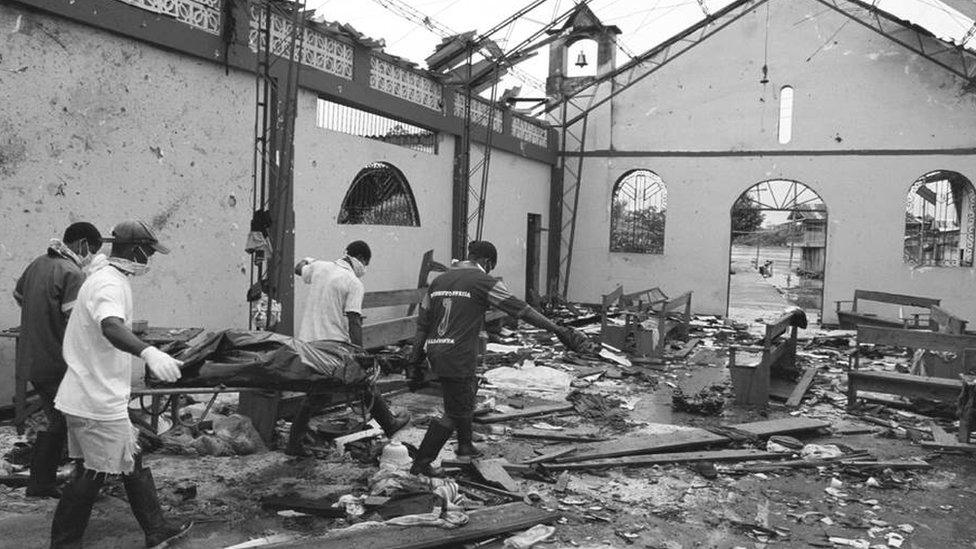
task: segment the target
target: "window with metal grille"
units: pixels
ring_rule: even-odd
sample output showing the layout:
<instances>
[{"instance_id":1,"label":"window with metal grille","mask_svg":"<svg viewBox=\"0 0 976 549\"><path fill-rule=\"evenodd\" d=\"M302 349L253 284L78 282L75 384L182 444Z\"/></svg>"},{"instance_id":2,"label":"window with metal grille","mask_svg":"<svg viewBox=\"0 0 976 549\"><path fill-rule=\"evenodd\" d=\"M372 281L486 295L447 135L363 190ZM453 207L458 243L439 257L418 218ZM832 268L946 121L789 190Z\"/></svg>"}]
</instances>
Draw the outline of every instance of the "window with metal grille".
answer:
<instances>
[{"instance_id":1,"label":"window with metal grille","mask_svg":"<svg viewBox=\"0 0 976 549\"><path fill-rule=\"evenodd\" d=\"M661 178L653 172L645 169L638 169L626 173L617 182L613 191L611 209L610 251L652 254L663 254L667 197L667 191Z\"/></svg>"},{"instance_id":2,"label":"window with metal grille","mask_svg":"<svg viewBox=\"0 0 976 549\"><path fill-rule=\"evenodd\" d=\"M360 224L410 226L420 226L419 215L414 197L406 179L400 170L387 162L376 162L368 165L358 173L344 198L338 220L338 224Z\"/></svg>"},{"instance_id":3,"label":"window with metal grille","mask_svg":"<svg viewBox=\"0 0 976 549\"><path fill-rule=\"evenodd\" d=\"M904 244L904 263L920 266L972 267L976 240L976 197L972 183L958 172L940 170L926 174L913 183L906 200Z\"/></svg>"},{"instance_id":4,"label":"window with metal grille","mask_svg":"<svg viewBox=\"0 0 976 549\"><path fill-rule=\"evenodd\" d=\"M433 131L355 108L320 98L318 98L316 125L321 128L380 141L431 154L438 154L438 134Z\"/></svg>"}]
</instances>

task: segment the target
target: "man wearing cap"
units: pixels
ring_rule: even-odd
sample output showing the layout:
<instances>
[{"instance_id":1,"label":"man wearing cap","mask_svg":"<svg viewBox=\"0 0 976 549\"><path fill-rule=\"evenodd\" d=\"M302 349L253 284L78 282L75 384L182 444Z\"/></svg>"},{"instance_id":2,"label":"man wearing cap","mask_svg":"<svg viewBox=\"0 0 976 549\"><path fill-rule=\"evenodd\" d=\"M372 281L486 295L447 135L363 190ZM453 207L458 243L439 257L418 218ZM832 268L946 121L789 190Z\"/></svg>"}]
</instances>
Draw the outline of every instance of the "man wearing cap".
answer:
<instances>
[{"instance_id":1,"label":"man wearing cap","mask_svg":"<svg viewBox=\"0 0 976 549\"><path fill-rule=\"evenodd\" d=\"M21 310L20 329L16 361L18 371L24 372L39 396L47 419L47 430L38 432L34 446L26 495L33 497L59 497L56 476L63 452L66 431L64 417L54 408L54 399L67 367L62 357L62 344L68 319L84 278L83 270L102 245L102 238L99 232L91 223L79 222L69 226L65 231L62 239L50 239L46 253L32 261L18 280L13 295Z\"/></svg>"},{"instance_id":2,"label":"man wearing cap","mask_svg":"<svg viewBox=\"0 0 976 549\"><path fill-rule=\"evenodd\" d=\"M409 375L413 383L424 378L423 364L425 351L432 371L438 376L443 394L444 415L431 423L419 448L415 454L411 474L438 475L439 471L430 466L456 429L458 443L456 454L461 459L475 458L481 453L473 444L473 415L478 384L476 369L485 314L489 307L495 307L515 318L554 333L567 348L580 352L593 350L593 345L582 333L567 327L558 326L523 301L513 296L504 283L488 275L497 264L497 252L493 244L487 241L474 241L469 244L467 260L458 262L431 282L420 307Z\"/></svg>"},{"instance_id":3,"label":"man wearing cap","mask_svg":"<svg viewBox=\"0 0 976 549\"><path fill-rule=\"evenodd\" d=\"M361 280L371 259L371 249L365 241L357 240L347 246L345 256L335 261L319 261L306 257L296 265L295 274L311 287L298 337L304 341L333 340L362 346L362 302L366 291ZM305 453L302 442L310 420L316 409L328 403L327 399L309 395L293 421L286 451L289 455L301 455ZM391 437L411 420L408 414L395 415L382 397L368 391L364 396L364 404L387 436Z\"/></svg>"},{"instance_id":4,"label":"man wearing cap","mask_svg":"<svg viewBox=\"0 0 976 549\"><path fill-rule=\"evenodd\" d=\"M128 416L128 404L131 387L131 355L142 357L153 375L164 381L173 382L180 378L180 362L137 338L130 329L134 311L129 277L147 273L150 256L157 252L168 253L149 226L140 221L126 221L114 227L111 255L106 262L94 267L82 285L64 337L63 356L68 368L55 399L55 406L65 415L69 456L77 462L70 481L64 488L54 515L51 548L79 547L96 497L108 474L121 474L130 507L144 532L147 547L163 547L186 532L191 524L173 525L164 518L150 470L142 465L136 434Z\"/></svg>"}]
</instances>

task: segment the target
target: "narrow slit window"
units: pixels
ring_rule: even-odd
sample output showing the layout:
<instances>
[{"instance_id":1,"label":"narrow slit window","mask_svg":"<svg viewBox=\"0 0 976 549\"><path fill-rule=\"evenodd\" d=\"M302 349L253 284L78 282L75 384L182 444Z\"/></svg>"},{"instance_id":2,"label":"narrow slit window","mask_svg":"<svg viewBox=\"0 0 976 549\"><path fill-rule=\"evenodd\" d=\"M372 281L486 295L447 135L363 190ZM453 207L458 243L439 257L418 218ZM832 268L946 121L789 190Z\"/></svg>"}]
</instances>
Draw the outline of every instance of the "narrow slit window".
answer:
<instances>
[{"instance_id":1,"label":"narrow slit window","mask_svg":"<svg viewBox=\"0 0 976 549\"><path fill-rule=\"evenodd\" d=\"M790 86L784 86L780 92L780 105L779 128L778 136L780 144L787 144L791 141L792 137L793 114L794 108L794 89Z\"/></svg>"}]
</instances>

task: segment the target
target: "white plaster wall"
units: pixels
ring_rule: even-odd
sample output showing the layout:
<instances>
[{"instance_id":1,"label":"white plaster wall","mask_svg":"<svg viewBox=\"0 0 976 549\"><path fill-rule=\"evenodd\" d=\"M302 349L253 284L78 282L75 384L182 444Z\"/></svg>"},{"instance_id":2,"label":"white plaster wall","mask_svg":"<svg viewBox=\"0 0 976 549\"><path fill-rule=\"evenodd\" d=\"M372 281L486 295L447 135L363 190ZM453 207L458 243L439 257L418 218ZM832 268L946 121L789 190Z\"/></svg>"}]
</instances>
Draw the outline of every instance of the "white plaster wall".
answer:
<instances>
[{"instance_id":1,"label":"white plaster wall","mask_svg":"<svg viewBox=\"0 0 976 549\"><path fill-rule=\"evenodd\" d=\"M541 227L547 228L549 220L549 190L551 169L548 165L522 158L508 152L494 151L491 156L483 238L494 243L499 255L498 265L491 275L503 277L506 284L516 297L525 299L525 282L527 243L527 214L532 213L541 215ZM547 232L541 235L539 290L545 292L547 246ZM472 153L472 163L479 162L483 155L483 147L475 146ZM475 221L469 225L469 239L475 239ZM481 171L475 175L475 185L480 184ZM469 205L473 213L476 201L472 200Z\"/></svg>"},{"instance_id":2,"label":"white plaster wall","mask_svg":"<svg viewBox=\"0 0 976 549\"><path fill-rule=\"evenodd\" d=\"M0 327L19 323L19 311L11 297L16 278L33 258L44 252L48 239L62 234L65 227L76 220L92 221L107 235L114 224L130 217L150 222L173 251L169 256L155 256L150 274L134 280L136 316L159 326L246 327L247 256L243 251L250 215L250 182L253 121L253 79L237 71L225 76L223 68L66 21L4 5L0 7L0 196Z\"/></svg>"},{"instance_id":3,"label":"white plaster wall","mask_svg":"<svg viewBox=\"0 0 976 549\"><path fill-rule=\"evenodd\" d=\"M316 94L303 90L299 99L299 114L296 127L295 202L295 260L308 256L329 260L341 257L347 244L355 240L364 240L371 246L372 257L364 282L367 292L416 287L421 258L424 252L433 248L435 260L446 262L450 260L453 152L454 137L440 135L438 155L419 152L398 146L315 127ZM403 173L413 192L420 218L420 227L368 225L339 225L337 221L343 199L354 178L367 164L381 161L394 165ZM300 325L308 293L306 284L295 278L296 331ZM367 322L403 314L405 307L391 309L365 311Z\"/></svg>"},{"instance_id":4,"label":"white plaster wall","mask_svg":"<svg viewBox=\"0 0 976 549\"><path fill-rule=\"evenodd\" d=\"M905 196L912 182L924 173L940 169L958 171L976 182L976 159L973 155L925 154L926 149L972 147L976 133L976 106L972 94L964 94L956 77L852 22L829 41L845 20L812 1L770 0L770 81L765 94L759 81L763 47L765 10L752 13L619 96L612 105L599 109L593 127L607 126L612 110L613 132L592 136L592 144L625 151L656 151L644 157L586 158L569 298L591 302L621 282L628 291L658 285L670 294L694 290L693 306L697 311L724 315L727 300L730 206L743 191L759 181L780 178L799 180L820 194L829 209L829 227L824 301L827 321L833 321L833 300L849 299L855 287L941 297L950 309L970 319L976 318L975 268L911 268L902 262ZM647 168L661 175L669 192L664 255L609 253L610 196L613 184L627 169ZM777 143L778 89L786 83L796 88L793 141L787 145ZM834 155L681 157L667 151L760 151L765 150L819 150L845 152ZM849 153L858 149L912 149L920 152L886 156Z\"/></svg>"}]
</instances>

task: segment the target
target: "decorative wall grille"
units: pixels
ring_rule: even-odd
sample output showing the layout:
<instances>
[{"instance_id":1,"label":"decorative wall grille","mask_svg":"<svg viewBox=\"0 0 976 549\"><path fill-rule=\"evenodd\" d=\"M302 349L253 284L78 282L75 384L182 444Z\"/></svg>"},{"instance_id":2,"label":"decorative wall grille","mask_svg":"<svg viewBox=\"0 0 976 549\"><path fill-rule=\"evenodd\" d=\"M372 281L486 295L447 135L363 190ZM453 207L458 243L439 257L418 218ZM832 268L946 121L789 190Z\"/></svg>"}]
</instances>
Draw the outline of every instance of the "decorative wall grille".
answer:
<instances>
[{"instance_id":1,"label":"decorative wall grille","mask_svg":"<svg viewBox=\"0 0 976 549\"><path fill-rule=\"evenodd\" d=\"M302 64L349 80L353 79L353 64L354 54L353 47L316 30L305 28L304 43L302 49ZM271 31L271 51L274 55L285 57L290 46L290 34L292 22L273 13ZM249 37L249 44L252 51L256 51L259 37L259 25L266 13L257 6L252 6Z\"/></svg>"},{"instance_id":2,"label":"decorative wall grille","mask_svg":"<svg viewBox=\"0 0 976 549\"><path fill-rule=\"evenodd\" d=\"M511 134L516 138L529 143L532 143L544 148L548 148L548 132L545 128L520 118L512 116L512 121Z\"/></svg>"},{"instance_id":3,"label":"decorative wall grille","mask_svg":"<svg viewBox=\"0 0 976 549\"><path fill-rule=\"evenodd\" d=\"M380 141L431 154L437 154L438 134L433 131L355 108L320 98L317 103L317 114L316 125L321 128Z\"/></svg>"},{"instance_id":4,"label":"decorative wall grille","mask_svg":"<svg viewBox=\"0 0 976 549\"><path fill-rule=\"evenodd\" d=\"M434 80L371 55L370 87L377 90L428 108L435 111L443 111L443 95L442 86Z\"/></svg>"},{"instance_id":5,"label":"decorative wall grille","mask_svg":"<svg viewBox=\"0 0 976 549\"><path fill-rule=\"evenodd\" d=\"M471 121L476 124L487 127L489 116L492 108L489 104L474 98L471 109ZM465 106L467 102L466 94L461 92L455 92L454 115L461 118L465 117ZM502 117L502 113L499 109L495 108L492 123L492 130L497 133L502 133L503 122Z\"/></svg>"},{"instance_id":6,"label":"decorative wall grille","mask_svg":"<svg viewBox=\"0 0 976 549\"><path fill-rule=\"evenodd\" d=\"M124 3L138 7L152 12L170 16L182 22L215 35L221 34L221 11L220 0L118 0Z\"/></svg>"}]
</instances>

